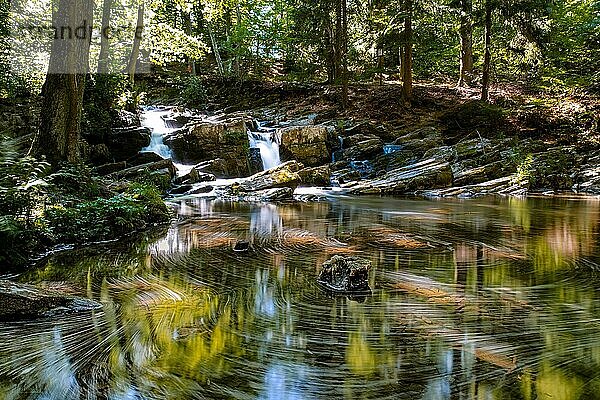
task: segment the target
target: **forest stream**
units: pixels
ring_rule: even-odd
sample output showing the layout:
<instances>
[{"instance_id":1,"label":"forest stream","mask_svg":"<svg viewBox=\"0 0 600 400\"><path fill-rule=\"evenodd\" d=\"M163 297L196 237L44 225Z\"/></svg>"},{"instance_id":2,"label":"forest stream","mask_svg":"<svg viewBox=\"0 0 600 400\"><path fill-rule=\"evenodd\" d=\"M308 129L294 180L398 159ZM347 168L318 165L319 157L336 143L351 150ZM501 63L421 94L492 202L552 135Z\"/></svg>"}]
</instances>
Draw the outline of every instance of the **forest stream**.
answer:
<instances>
[{"instance_id":1,"label":"forest stream","mask_svg":"<svg viewBox=\"0 0 600 400\"><path fill-rule=\"evenodd\" d=\"M420 200L339 196L327 202L266 204L231 202L198 198L172 200L179 217L166 231L131 244L118 243L57 254L38 267L14 278L22 282L53 282L71 293L102 302L102 310L31 321L7 322L0 324L0 398L72 399L89 398L132 399L235 398L283 399L318 398L486 399L593 398L600 392L600 358L596 341L600 332L599 263L600 201L588 198L485 198L466 200ZM335 254L360 256L372 262L369 279L370 292L359 297L332 295L315 282L322 263ZM233 252L233 246L242 239L251 243L248 253Z\"/></svg>"}]
</instances>

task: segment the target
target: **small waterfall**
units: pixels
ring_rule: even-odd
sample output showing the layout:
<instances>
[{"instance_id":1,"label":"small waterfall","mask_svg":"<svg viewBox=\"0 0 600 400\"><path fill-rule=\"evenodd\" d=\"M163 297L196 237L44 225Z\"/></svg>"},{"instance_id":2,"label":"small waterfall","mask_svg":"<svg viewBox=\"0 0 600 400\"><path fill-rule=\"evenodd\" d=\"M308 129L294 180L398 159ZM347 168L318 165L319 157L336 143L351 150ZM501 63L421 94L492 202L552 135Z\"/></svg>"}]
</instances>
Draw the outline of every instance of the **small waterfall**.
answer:
<instances>
[{"instance_id":1,"label":"small waterfall","mask_svg":"<svg viewBox=\"0 0 600 400\"><path fill-rule=\"evenodd\" d=\"M336 162L338 159L338 155L340 160L343 156L343 149L344 139L342 136L338 136L339 145L339 149L337 150L332 152L332 162Z\"/></svg>"},{"instance_id":2,"label":"small waterfall","mask_svg":"<svg viewBox=\"0 0 600 400\"><path fill-rule=\"evenodd\" d=\"M279 147L281 139L280 134L274 129L262 128L259 123L259 131L248 131L249 144L251 148L259 148L264 170L266 170L277 166L281 164L279 152Z\"/></svg>"},{"instance_id":3,"label":"small waterfall","mask_svg":"<svg viewBox=\"0 0 600 400\"><path fill-rule=\"evenodd\" d=\"M170 114L170 110L158 109L148 109L143 112L141 116L141 125L152 130L151 141L149 146L142 148L141 152L154 152L165 158L172 158L172 151L163 141L164 135L165 135L174 130L167 127L165 123L164 117Z\"/></svg>"}]
</instances>

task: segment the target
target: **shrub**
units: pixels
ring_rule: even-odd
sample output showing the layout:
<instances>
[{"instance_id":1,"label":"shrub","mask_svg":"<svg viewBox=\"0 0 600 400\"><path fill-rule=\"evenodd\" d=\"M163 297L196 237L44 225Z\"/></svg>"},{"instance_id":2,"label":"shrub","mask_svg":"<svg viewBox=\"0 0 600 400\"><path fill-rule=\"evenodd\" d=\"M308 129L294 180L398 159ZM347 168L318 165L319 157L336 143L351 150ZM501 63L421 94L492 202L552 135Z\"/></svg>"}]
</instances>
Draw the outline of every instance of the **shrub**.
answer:
<instances>
[{"instance_id":1,"label":"shrub","mask_svg":"<svg viewBox=\"0 0 600 400\"><path fill-rule=\"evenodd\" d=\"M181 87L182 91L182 96L186 103L192 106L198 106L206 103L207 99L207 92L205 87L202 81L199 77L195 76L190 76L182 79Z\"/></svg>"}]
</instances>

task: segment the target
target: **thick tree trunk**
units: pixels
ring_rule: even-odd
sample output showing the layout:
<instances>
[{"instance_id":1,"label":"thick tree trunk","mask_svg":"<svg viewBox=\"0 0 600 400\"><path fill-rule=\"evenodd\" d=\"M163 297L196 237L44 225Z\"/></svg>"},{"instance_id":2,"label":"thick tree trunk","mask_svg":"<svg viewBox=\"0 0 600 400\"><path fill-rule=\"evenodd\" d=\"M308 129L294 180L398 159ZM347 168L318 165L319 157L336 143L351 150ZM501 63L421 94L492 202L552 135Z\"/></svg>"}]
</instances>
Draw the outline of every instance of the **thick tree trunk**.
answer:
<instances>
[{"instance_id":1,"label":"thick tree trunk","mask_svg":"<svg viewBox=\"0 0 600 400\"><path fill-rule=\"evenodd\" d=\"M101 34L100 51L98 61L97 74L104 74L108 72L109 51L110 45L109 37L110 33L110 27L111 11L113 0L103 0L103 9L101 27Z\"/></svg>"},{"instance_id":2,"label":"thick tree trunk","mask_svg":"<svg viewBox=\"0 0 600 400\"><path fill-rule=\"evenodd\" d=\"M404 21L405 47L403 55L402 97L409 102L412 97L412 34L412 15L413 9L412 0L405 0L405 11L406 13Z\"/></svg>"},{"instance_id":3,"label":"thick tree trunk","mask_svg":"<svg viewBox=\"0 0 600 400\"><path fill-rule=\"evenodd\" d=\"M79 148L80 126L85 78L89 67L89 51L93 21L93 0L60 0L58 10L54 15L53 26L64 27L64 36L53 41L51 51L47 76L42 91L43 96L40 123L40 128L34 139L31 150L32 154L38 156L44 155L55 168L61 161L78 162L80 157Z\"/></svg>"},{"instance_id":4,"label":"thick tree trunk","mask_svg":"<svg viewBox=\"0 0 600 400\"><path fill-rule=\"evenodd\" d=\"M488 101L489 99L490 66L491 62L491 38L492 16L492 11L491 0L486 0L485 7L485 44L484 59L482 83L481 101Z\"/></svg>"},{"instance_id":5,"label":"thick tree trunk","mask_svg":"<svg viewBox=\"0 0 600 400\"><path fill-rule=\"evenodd\" d=\"M140 50L140 45L143 31L144 27L144 5L143 0L138 9L136 28L133 43L132 49L129 60L128 67L128 72L129 78L132 83L134 82L137 64L138 59Z\"/></svg>"},{"instance_id":6,"label":"thick tree trunk","mask_svg":"<svg viewBox=\"0 0 600 400\"><path fill-rule=\"evenodd\" d=\"M461 46L460 73L458 84L459 87L467 87L472 83L473 64L472 41L472 0L461 0L461 9L460 26L459 30Z\"/></svg>"}]
</instances>

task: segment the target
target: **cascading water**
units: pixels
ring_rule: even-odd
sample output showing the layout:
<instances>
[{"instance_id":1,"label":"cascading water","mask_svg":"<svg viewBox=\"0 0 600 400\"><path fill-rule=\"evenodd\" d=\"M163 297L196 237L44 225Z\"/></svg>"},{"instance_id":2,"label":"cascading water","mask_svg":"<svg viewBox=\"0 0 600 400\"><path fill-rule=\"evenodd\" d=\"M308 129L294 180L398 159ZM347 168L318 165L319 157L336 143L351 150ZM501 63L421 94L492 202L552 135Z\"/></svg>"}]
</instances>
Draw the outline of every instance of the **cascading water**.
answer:
<instances>
[{"instance_id":1,"label":"cascading water","mask_svg":"<svg viewBox=\"0 0 600 400\"><path fill-rule=\"evenodd\" d=\"M264 170L266 170L277 166L281 164L279 150L279 146L281 139L280 134L275 129L262 127L259 123L259 131L248 131L248 136L250 147L260 149L260 153Z\"/></svg>"},{"instance_id":2,"label":"cascading water","mask_svg":"<svg viewBox=\"0 0 600 400\"><path fill-rule=\"evenodd\" d=\"M167 110L158 108L148 108L141 114L141 125L152 130L151 141L149 146L142 148L141 152L154 152L165 158L172 158L172 151L168 146L164 144L163 139L166 134L170 133L173 129L167 127L163 117L170 114L170 110Z\"/></svg>"}]
</instances>

